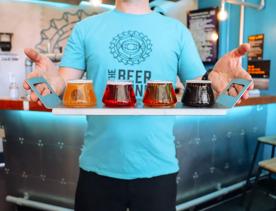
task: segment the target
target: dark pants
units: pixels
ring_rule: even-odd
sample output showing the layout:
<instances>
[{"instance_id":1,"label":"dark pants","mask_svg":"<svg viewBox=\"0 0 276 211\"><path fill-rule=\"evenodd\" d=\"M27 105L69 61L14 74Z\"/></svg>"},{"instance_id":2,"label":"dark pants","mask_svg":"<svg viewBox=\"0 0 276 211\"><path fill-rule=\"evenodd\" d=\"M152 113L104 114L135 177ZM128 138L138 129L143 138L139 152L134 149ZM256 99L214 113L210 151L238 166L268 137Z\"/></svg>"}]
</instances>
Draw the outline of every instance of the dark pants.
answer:
<instances>
[{"instance_id":1,"label":"dark pants","mask_svg":"<svg viewBox=\"0 0 276 211\"><path fill-rule=\"evenodd\" d=\"M85 171L81 169L76 193L75 206L75 211L126 211L127 207L131 211L175 211L176 191L176 173L145 179L122 180L98 175L94 173Z\"/></svg>"}]
</instances>

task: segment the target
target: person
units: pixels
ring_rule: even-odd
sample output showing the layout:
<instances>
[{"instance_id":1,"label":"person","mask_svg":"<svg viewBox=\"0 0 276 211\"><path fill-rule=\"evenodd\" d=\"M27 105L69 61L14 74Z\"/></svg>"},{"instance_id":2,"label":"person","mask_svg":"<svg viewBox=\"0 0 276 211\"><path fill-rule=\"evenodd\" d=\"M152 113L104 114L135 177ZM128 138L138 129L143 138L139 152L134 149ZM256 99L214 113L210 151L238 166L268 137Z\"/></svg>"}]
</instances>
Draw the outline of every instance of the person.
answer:
<instances>
[{"instance_id":1,"label":"person","mask_svg":"<svg viewBox=\"0 0 276 211\"><path fill-rule=\"evenodd\" d=\"M151 11L148 0L116 0L114 10L87 18L76 24L68 40L58 71L46 56L41 55L32 49L25 49L26 55L35 62L36 68L28 77L44 76L55 90L61 96L68 80L81 78L86 71L86 78L93 80L95 92L100 105L107 80L133 80L136 97L142 99L146 82L150 80L161 80L172 81L175 85L177 74L182 82L188 79L200 79L206 71L199 56L190 32L178 21ZM84 143L80 157L80 174L76 192L75 211L125 211L128 207L129 211L175 211L176 197L176 177L179 170L174 142L173 128L175 117L169 116L87 116L87 128ZM207 77L211 81L215 92L220 93L232 78L243 78L251 80L250 75L242 69L240 59L249 49L249 44L243 44L236 49L223 56L216 64ZM42 83L36 86L43 95L50 92ZM240 87L232 87L230 91L232 95L236 95ZM32 91L31 96L32 101L38 101L37 96ZM24 88L28 90L30 88L25 81ZM247 98L249 94L245 93L243 99Z\"/></svg>"}]
</instances>

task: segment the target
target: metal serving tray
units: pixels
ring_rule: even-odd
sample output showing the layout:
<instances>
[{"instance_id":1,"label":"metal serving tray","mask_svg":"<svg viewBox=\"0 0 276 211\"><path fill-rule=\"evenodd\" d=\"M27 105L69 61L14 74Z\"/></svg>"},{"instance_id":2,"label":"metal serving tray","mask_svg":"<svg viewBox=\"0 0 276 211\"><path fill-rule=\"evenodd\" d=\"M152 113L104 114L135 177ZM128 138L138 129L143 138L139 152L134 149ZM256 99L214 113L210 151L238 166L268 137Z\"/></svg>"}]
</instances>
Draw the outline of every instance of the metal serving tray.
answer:
<instances>
[{"instance_id":1,"label":"metal serving tray","mask_svg":"<svg viewBox=\"0 0 276 211\"><path fill-rule=\"evenodd\" d=\"M138 102L136 107L132 108L109 108L100 106L91 108L67 108L62 105L52 110L53 114L60 115L138 115L136 116L143 115L153 115L151 116L162 115L172 116L174 115L178 116L187 115L225 115L229 109L217 104L210 108L198 108L186 107L181 104L183 103L177 103L175 107L171 108L158 108L144 107L142 103Z\"/></svg>"},{"instance_id":2,"label":"metal serving tray","mask_svg":"<svg viewBox=\"0 0 276 211\"><path fill-rule=\"evenodd\" d=\"M226 115L229 110L236 104L244 93L248 88L252 82L252 81L241 79L235 79L231 81L221 95L216 99L216 103L211 107L205 108L199 108L183 106L183 103L177 103L175 107L171 108L154 108L144 107L142 102L137 103L136 107L132 108L108 108L101 105L96 107L86 108L68 108L63 106L61 101L47 82L44 78L34 78L27 81L31 88L38 96L42 103L48 108L52 109L53 114L60 115L153 115L151 116L160 115L174 116L193 115L197 116L208 115ZM51 94L44 96L40 95L35 85L39 83L45 83L51 89ZM227 95L228 89L234 84L238 84L243 86L243 88L239 94L235 97Z\"/></svg>"}]
</instances>

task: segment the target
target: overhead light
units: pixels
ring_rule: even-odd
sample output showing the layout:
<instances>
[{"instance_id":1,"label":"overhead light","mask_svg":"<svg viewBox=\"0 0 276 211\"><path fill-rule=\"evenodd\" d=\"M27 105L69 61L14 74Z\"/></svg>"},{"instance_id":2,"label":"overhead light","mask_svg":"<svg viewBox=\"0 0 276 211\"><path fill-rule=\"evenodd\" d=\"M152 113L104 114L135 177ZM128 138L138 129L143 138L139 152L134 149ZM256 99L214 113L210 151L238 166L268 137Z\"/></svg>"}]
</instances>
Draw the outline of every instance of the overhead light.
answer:
<instances>
[{"instance_id":1,"label":"overhead light","mask_svg":"<svg viewBox=\"0 0 276 211\"><path fill-rule=\"evenodd\" d=\"M107 10L111 10L115 8L115 6L110 4L101 3L100 5L96 6L95 6L92 4L92 0L88 0L90 1L80 1L80 7L97 7L103 9Z\"/></svg>"},{"instance_id":2,"label":"overhead light","mask_svg":"<svg viewBox=\"0 0 276 211\"><path fill-rule=\"evenodd\" d=\"M93 6L98 7L102 5L102 0L90 0L90 2Z\"/></svg>"},{"instance_id":3,"label":"overhead light","mask_svg":"<svg viewBox=\"0 0 276 211\"><path fill-rule=\"evenodd\" d=\"M210 37L212 41L216 42L217 41L219 37L217 32L212 32L211 35L211 37Z\"/></svg>"},{"instance_id":4,"label":"overhead light","mask_svg":"<svg viewBox=\"0 0 276 211\"><path fill-rule=\"evenodd\" d=\"M225 9L225 1L223 0L221 2L221 6L219 11L217 15L217 17L219 21L225 21L227 19L228 15L227 11Z\"/></svg>"},{"instance_id":5,"label":"overhead light","mask_svg":"<svg viewBox=\"0 0 276 211\"><path fill-rule=\"evenodd\" d=\"M217 16L218 18L218 20L223 21L227 19L228 15L227 11L225 9L225 3L229 3L230 4L242 6L252 8L258 10L262 10L264 8L265 4L265 0L259 0L259 4L250 3L245 1L246 0L241 1L237 0L221 0L221 4L220 9Z\"/></svg>"}]
</instances>

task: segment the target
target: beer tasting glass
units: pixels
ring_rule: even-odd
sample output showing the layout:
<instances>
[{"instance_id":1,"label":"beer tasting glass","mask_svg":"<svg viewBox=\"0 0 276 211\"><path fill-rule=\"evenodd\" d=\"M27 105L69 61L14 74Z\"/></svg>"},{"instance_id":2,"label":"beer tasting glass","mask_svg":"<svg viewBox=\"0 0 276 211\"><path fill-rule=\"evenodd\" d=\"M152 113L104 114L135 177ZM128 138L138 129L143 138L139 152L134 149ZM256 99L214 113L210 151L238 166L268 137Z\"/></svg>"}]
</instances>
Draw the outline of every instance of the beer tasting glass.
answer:
<instances>
[{"instance_id":1,"label":"beer tasting glass","mask_svg":"<svg viewBox=\"0 0 276 211\"><path fill-rule=\"evenodd\" d=\"M176 95L173 87L172 82L168 81L148 81L147 84L146 90L143 98L143 102L145 106L154 107L173 107L177 101Z\"/></svg>"},{"instance_id":2,"label":"beer tasting glass","mask_svg":"<svg viewBox=\"0 0 276 211\"><path fill-rule=\"evenodd\" d=\"M92 80L71 80L67 82L67 86L66 86L63 98L63 102L64 106L69 107L79 108L92 107L96 105L96 96L94 92Z\"/></svg>"},{"instance_id":3,"label":"beer tasting glass","mask_svg":"<svg viewBox=\"0 0 276 211\"><path fill-rule=\"evenodd\" d=\"M211 85L211 81L207 80L187 80L186 83L184 92L182 98L181 102L187 106L198 107L208 107L212 106L215 102L214 94Z\"/></svg>"},{"instance_id":4,"label":"beer tasting glass","mask_svg":"<svg viewBox=\"0 0 276 211\"><path fill-rule=\"evenodd\" d=\"M136 103L136 99L133 88L133 85L131 81L108 81L105 90L104 95L102 101L105 105L107 107L134 107Z\"/></svg>"}]
</instances>

